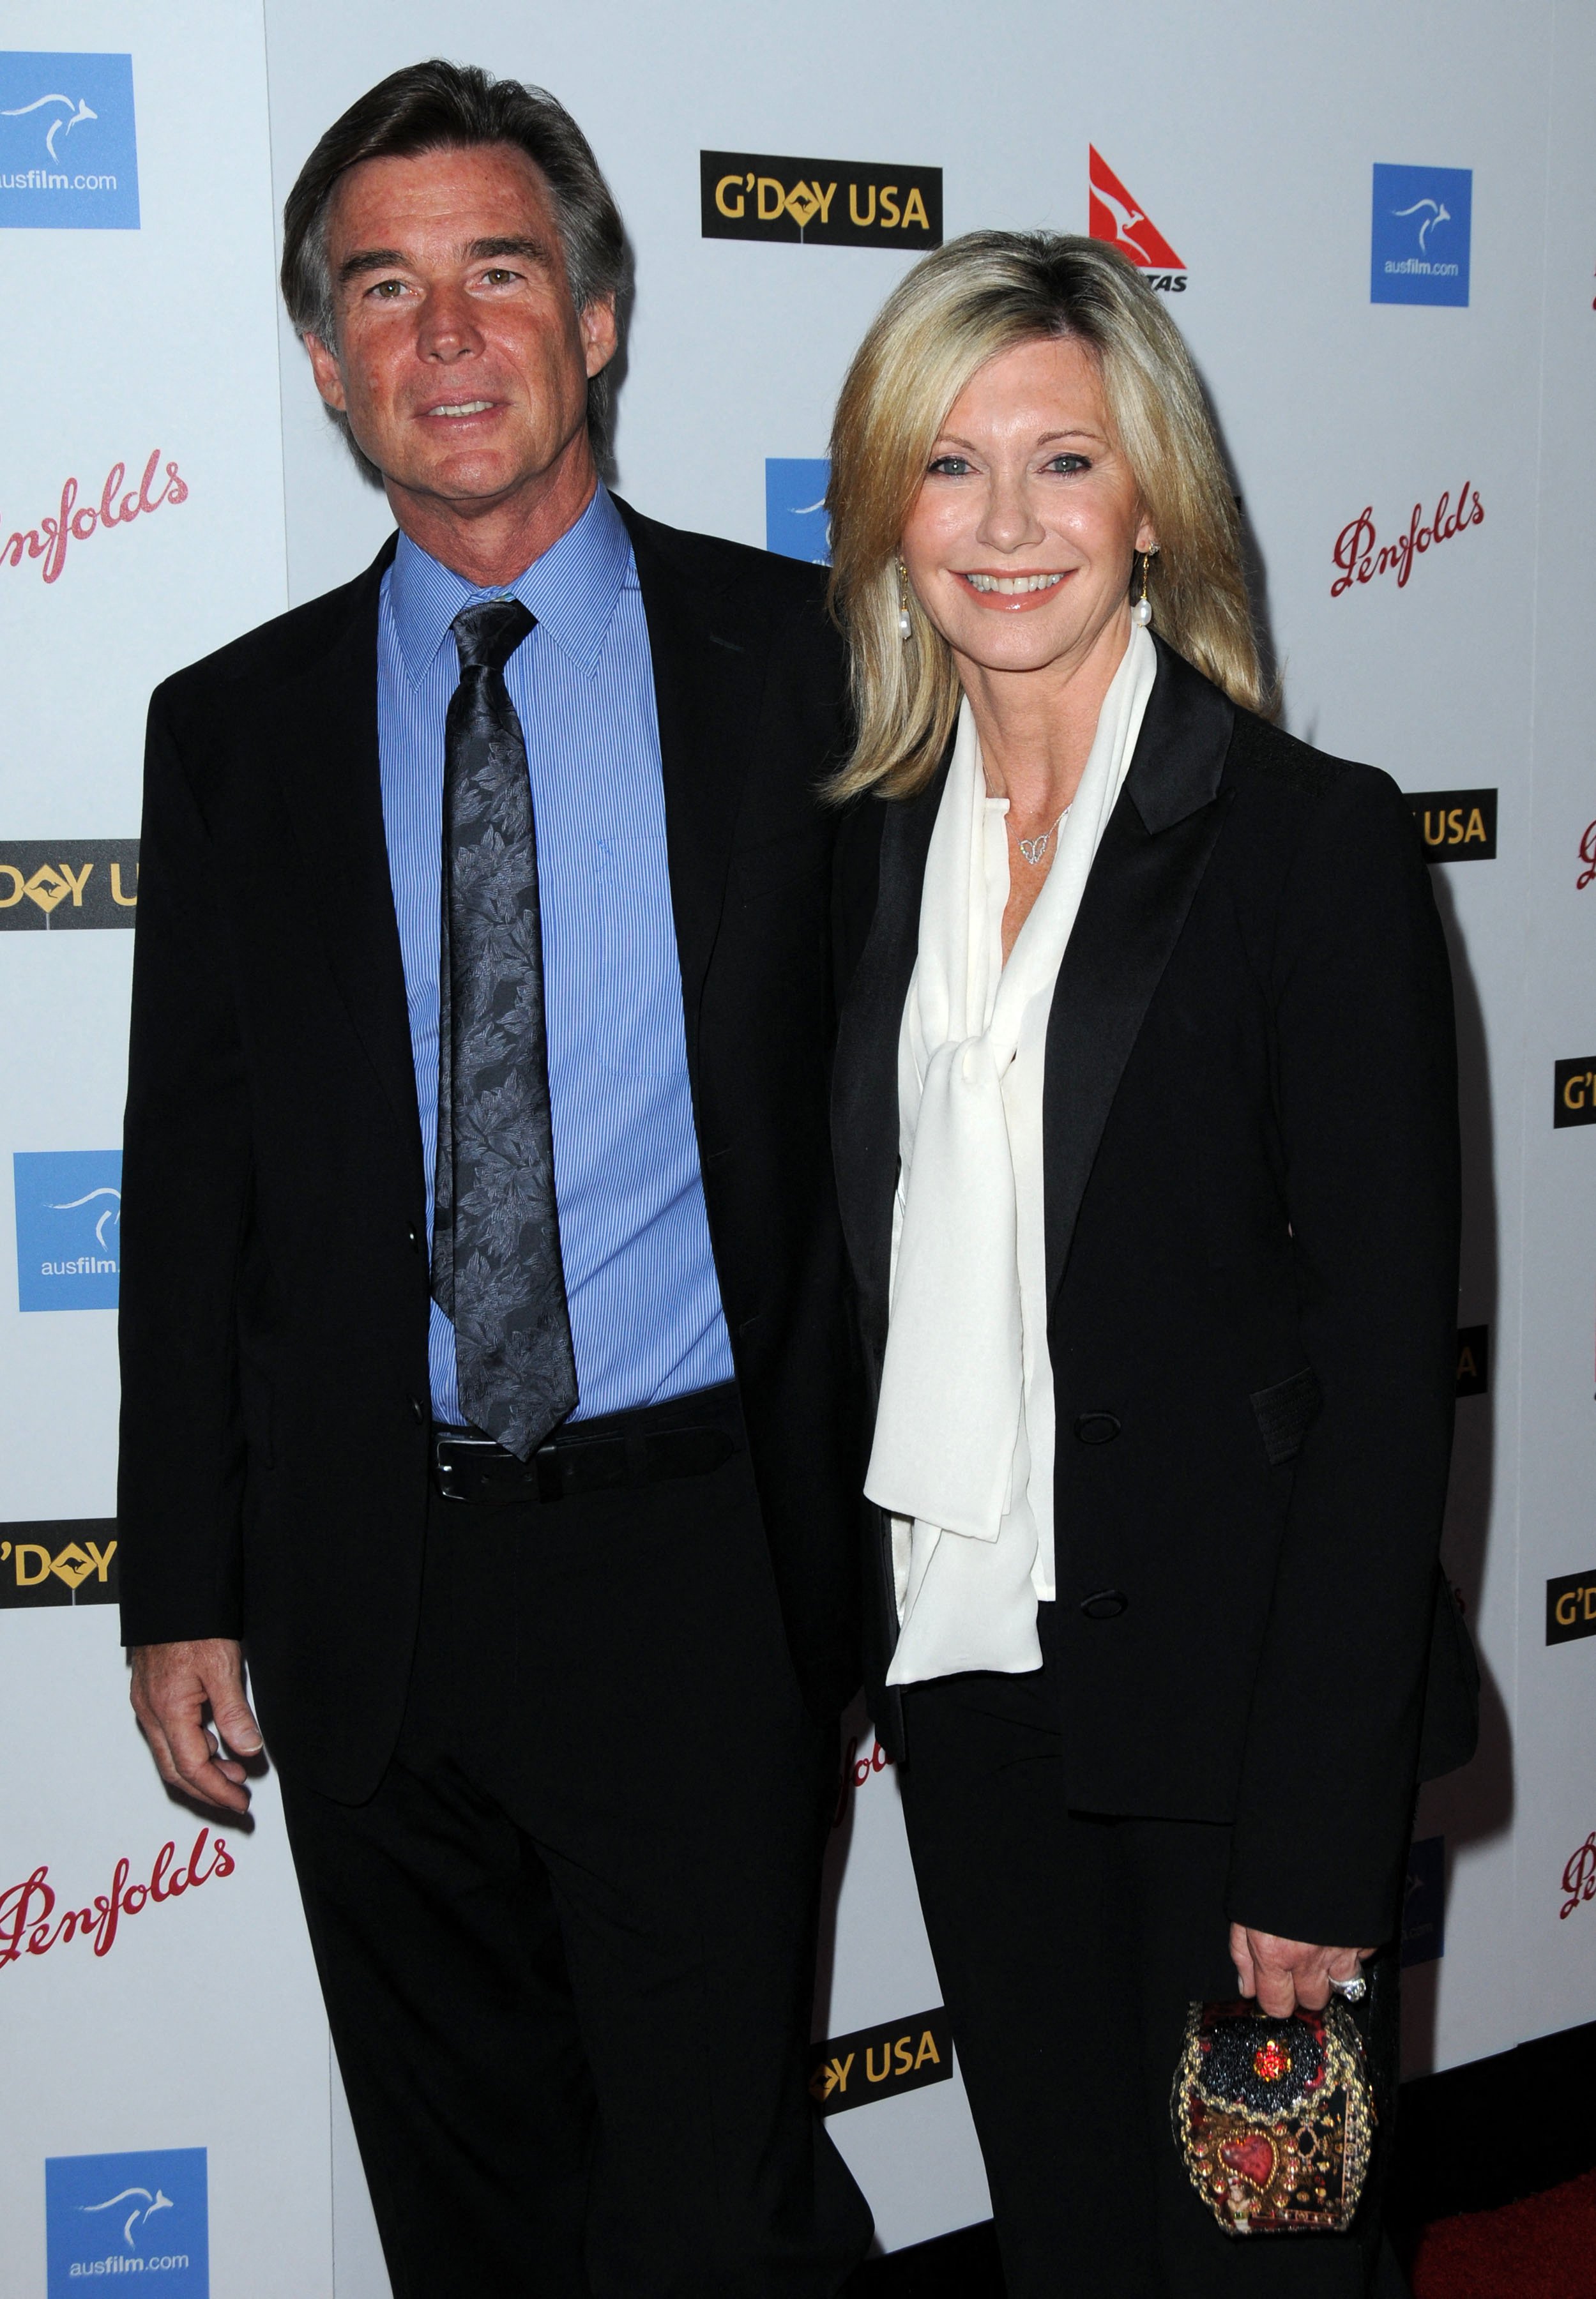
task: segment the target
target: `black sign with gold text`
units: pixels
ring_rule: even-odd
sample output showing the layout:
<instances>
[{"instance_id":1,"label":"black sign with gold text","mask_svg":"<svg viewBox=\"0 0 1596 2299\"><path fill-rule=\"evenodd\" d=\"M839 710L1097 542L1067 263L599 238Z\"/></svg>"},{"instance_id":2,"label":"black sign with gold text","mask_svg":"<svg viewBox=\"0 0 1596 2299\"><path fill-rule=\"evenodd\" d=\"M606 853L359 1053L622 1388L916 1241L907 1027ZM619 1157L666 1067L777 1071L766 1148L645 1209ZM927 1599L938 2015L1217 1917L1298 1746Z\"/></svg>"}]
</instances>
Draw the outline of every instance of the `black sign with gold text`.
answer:
<instances>
[{"instance_id":1,"label":"black sign with gold text","mask_svg":"<svg viewBox=\"0 0 1596 2299\"><path fill-rule=\"evenodd\" d=\"M137 840L32 840L0 842L0 929L54 930L132 927L136 921L139 848Z\"/></svg>"},{"instance_id":2,"label":"black sign with gold text","mask_svg":"<svg viewBox=\"0 0 1596 2299\"><path fill-rule=\"evenodd\" d=\"M701 152L702 235L706 237L894 248L919 253L941 246L943 236L942 170L931 167L834 161L727 152Z\"/></svg>"},{"instance_id":3,"label":"black sign with gold text","mask_svg":"<svg viewBox=\"0 0 1596 2299\"><path fill-rule=\"evenodd\" d=\"M1423 839L1426 859L1433 862L1496 859L1498 792L1494 788L1404 793Z\"/></svg>"},{"instance_id":4,"label":"black sign with gold text","mask_svg":"<svg viewBox=\"0 0 1596 2299\"><path fill-rule=\"evenodd\" d=\"M1459 1397L1486 1394L1488 1389L1489 1371L1489 1327L1484 1324L1457 1330L1458 1350L1455 1394Z\"/></svg>"},{"instance_id":5,"label":"black sign with gold text","mask_svg":"<svg viewBox=\"0 0 1596 2299\"><path fill-rule=\"evenodd\" d=\"M0 1522L0 1610L116 1603L119 1598L116 1520Z\"/></svg>"},{"instance_id":6,"label":"black sign with gold text","mask_svg":"<svg viewBox=\"0 0 1596 2299\"><path fill-rule=\"evenodd\" d=\"M1573 1058L1554 1062L1554 1129L1596 1124L1596 1056L1586 1058Z\"/></svg>"},{"instance_id":7,"label":"black sign with gold text","mask_svg":"<svg viewBox=\"0 0 1596 2299\"><path fill-rule=\"evenodd\" d=\"M822 2114L829 2115L951 2079L952 2068L952 2039L945 2009L940 2008L812 2045L810 2091Z\"/></svg>"},{"instance_id":8,"label":"black sign with gold text","mask_svg":"<svg viewBox=\"0 0 1596 2299\"><path fill-rule=\"evenodd\" d=\"M1546 1644L1550 1645L1596 1636L1596 1570L1552 1578L1546 1583Z\"/></svg>"}]
</instances>

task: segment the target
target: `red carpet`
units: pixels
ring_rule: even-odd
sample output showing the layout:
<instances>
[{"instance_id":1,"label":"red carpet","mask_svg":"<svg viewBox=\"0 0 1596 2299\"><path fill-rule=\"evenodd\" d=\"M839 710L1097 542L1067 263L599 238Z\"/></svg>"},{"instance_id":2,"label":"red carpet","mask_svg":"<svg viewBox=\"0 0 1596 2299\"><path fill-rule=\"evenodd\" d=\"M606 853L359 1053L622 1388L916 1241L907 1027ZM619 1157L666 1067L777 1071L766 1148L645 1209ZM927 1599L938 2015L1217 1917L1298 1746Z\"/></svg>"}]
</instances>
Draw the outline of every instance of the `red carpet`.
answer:
<instances>
[{"instance_id":1,"label":"red carpet","mask_svg":"<svg viewBox=\"0 0 1596 2299\"><path fill-rule=\"evenodd\" d=\"M1596 2170L1529 2199L1492 2211L1466 2214L1434 2222L1425 2230L1412 2271L1413 2299L1596 2299Z\"/></svg>"}]
</instances>

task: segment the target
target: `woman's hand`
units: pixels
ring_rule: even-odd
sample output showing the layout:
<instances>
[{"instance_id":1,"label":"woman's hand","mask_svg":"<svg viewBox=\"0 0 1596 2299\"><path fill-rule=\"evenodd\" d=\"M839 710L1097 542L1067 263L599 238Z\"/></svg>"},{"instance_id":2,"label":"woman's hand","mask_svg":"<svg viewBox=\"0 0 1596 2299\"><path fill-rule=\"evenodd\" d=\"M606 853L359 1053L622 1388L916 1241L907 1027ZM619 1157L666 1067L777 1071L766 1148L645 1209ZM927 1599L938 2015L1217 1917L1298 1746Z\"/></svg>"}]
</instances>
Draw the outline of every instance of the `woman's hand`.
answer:
<instances>
[{"instance_id":1,"label":"woman's hand","mask_svg":"<svg viewBox=\"0 0 1596 2299\"><path fill-rule=\"evenodd\" d=\"M1297 2009L1321 2010L1328 2000L1331 1981L1345 1981L1359 1975L1361 1962L1374 1953L1373 1948L1340 1948L1300 1942L1233 1923L1230 1929L1230 1950L1242 1996L1255 1997L1263 2012L1272 2018L1287 2018Z\"/></svg>"}]
</instances>

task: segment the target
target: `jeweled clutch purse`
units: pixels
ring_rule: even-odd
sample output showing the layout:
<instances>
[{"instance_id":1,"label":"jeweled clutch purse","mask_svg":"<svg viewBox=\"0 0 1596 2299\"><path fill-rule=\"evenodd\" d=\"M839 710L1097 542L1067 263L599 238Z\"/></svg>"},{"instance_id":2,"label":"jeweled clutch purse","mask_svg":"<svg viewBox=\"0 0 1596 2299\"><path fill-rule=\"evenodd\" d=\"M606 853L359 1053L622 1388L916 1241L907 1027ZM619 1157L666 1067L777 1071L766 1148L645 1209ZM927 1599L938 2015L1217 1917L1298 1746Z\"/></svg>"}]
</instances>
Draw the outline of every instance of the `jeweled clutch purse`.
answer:
<instances>
[{"instance_id":1,"label":"jeweled clutch purse","mask_svg":"<svg viewBox=\"0 0 1596 2299\"><path fill-rule=\"evenodd\" d=\"M1334 1997L1325 2011L1271 2020L1251 2000L1192 2004L1171 2099L1176 2138L1193 2185L1224 2228L1233 2235L1298 2231L1345 2232L1357 2211L1368 2166L1375 2116L1361 2037L1347 2007Z\"/></svg>"}]
</instances>

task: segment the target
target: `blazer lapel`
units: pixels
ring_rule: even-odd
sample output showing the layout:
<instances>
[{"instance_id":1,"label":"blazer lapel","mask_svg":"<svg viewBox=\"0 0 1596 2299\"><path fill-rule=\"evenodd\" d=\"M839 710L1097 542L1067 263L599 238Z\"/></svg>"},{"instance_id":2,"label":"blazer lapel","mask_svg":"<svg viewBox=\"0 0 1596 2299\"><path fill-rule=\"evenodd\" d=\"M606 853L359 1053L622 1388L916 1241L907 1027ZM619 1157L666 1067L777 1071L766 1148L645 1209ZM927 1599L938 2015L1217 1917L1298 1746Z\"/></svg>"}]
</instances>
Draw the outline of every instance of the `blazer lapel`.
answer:
<instances>
[{"instance_id":1,"label":"blazer lapel","mask_svg":"<svg viewBox=\"0 0 1596 2299\"><path fill-rule=\"evenodd\" d=\"M1055 985L1047 1035L1043 1103L1047 1283L1051 1301L1062 1276L1082 1199L1118 1086L1146 1012L1185 920L1227 809L1218 787L1234 724L1234 708L1221 693L1160 642L1159 670L1126 784L1099 848Z\"/></svg>"},{"instance_id":2,"label":"blazer lapel","mask_svg":"<svg viewBox=\"0 0 1596 2299\"><path fill-rule=\"evenodd\" d=\"M865 801L884 806L875 914L840 1016L832 1098L832 1134L841 1212L864 1320L877 1361L885 1344L890 1274L892 1211L899 1155L897 1052L903 1008L918 951L920 902L927 857L949 765L946 759L929 784L910 801Z\"/></svg>"},{"instance_id":3,"label":"blazer lapel","mask_svg":"<svg viewBox=\"0 0 1596 2299\"><path fill-rule=\"evenodd\" d=\"M329 889L316 912L335 978L353 1026L402 1129L415 1147L417 1187L421 1182L420 1129L403 974L382 810L377 710L377 637L380 584L397 541L391 537L366 574L349 586L347 612L320 658L282 691L284 724L278 743L278 762L306 883Z\"/></svg>"},{"instance_id":4,"label":"blazer lapel","mask_svg":"<svg viewBox=\"0 0 1596 2299\"><path fill-rule=\"evenodd\" d=\"M757 632L745 630L734 601L722 597L703 602L670 567L657 527L617 497L616 505L630 535L648 631L661 748L672 901L681 974L689 1060L696 1083L699 1014L704 979L719 927L751 735L758 724L766 665Z\"/></svg>"}]
</instances>

